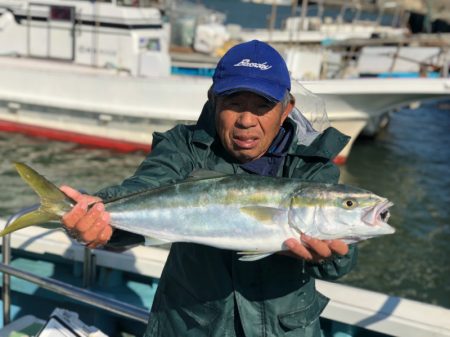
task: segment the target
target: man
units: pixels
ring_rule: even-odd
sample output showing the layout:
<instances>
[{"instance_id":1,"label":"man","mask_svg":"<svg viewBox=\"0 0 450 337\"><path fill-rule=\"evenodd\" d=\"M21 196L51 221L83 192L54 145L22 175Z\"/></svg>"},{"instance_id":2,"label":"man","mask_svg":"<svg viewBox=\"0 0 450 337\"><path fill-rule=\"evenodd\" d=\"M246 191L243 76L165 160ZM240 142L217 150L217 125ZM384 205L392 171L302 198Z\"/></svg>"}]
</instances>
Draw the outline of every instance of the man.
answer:
<instances>
[{"instance_id":1,"label":"man","mask_svg":"<svg viewBox=\"0 0 450 337\"><path fill-rule=\"evenodd\" d=\"M208 169L231 174L253 174L301 178L314 181L336 182L340 173L331 161L349 139L330 127L307 145L298 142L298 125L289 116L296 102L290 94L290 77L284 60L272 47L257 40L232 47L219 62L213 78L213 84L208 94L208 100L196 125L192 126L180 125L167 132L154 134L153 149L134 174L120 185L101 190L96 197L82 194L64 185L61 189L79 203L62 218L65 225L73 234L90 247L106 245L121 247L143 243L142 237L117 230L113 232L109 224L109 216L100 200L105 200L185 179L194 169ZM284 242L290 254L276 254L254 262L241 262L236 252L188 243L174 243L163 271L145 336L256 336L320 336L319 317L328 300L315 290L314 278L335 279L346 273L353 267L356 258L355 249L338 240L322 241L303 235ZM88 205L96 202L94 206L88 210Z\"/></svg>"}]
</instances>

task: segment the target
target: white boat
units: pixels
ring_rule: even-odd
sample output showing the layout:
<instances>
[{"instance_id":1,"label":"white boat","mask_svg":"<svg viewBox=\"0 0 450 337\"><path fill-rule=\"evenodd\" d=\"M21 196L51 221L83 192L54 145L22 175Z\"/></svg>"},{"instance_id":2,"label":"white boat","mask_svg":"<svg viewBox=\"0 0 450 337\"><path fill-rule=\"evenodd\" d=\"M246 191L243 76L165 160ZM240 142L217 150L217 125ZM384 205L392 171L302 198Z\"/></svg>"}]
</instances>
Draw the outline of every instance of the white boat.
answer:
<instances>
[{"instance_id":1,"label":"white boat","mask_svg":"<svg viewBox=\"0 0 450 337\"><path fill-rule=\"evenodd\" d=\"M39 60L27 60L12 58L0 58L0 77L5 80L0 83L0 101L4 103L0 111L0 129L8 131L17 131L62 140L75 141L84 144L110 147L125 151L140 150L149 150L152 139L152 132L166 130L179 123L195 123L206 99L206 93L211 83L210 79L198 77L172 76L153 78L144 78L117 75L109 70L78 67L71 64L60 64ZM436 79L351 79L302 82L303 86L324 99L331 124L344 133L352 137L351 142L341 153L337 161L344 162L350 153L351 145L365 126L370 122L377 123L376 117L380 118L394 108L419 99L450 95L450 80ZM299 92L297 97L300 107L308 97ZM309 111L304 111L305 115L309 117Z\"/></svg>"},{"instance_id":2,"label":"white boat","mask_svg":"<svg viewBox=\"0 0 450 337\"><path fill-rule=\"evenodd\" d=\"M288 1L258 0L244 0L250 2L258 4L273 5L268 29L243 29L240 33L244 41L256 38L260 40L272 43L311 44L321 44L330 41L342 41L355 38L368 39L375 37L401 37L409 33L404 21L399 12L398 4L394 2L384 2L344 1L334 1L320 0L312 2L317 12L316 16L309 16L309 0L304 0L296 2ZM283 20L284 24L281 29L275 29L276 6L291 6L291 15ZM387 11L394 13L392 25L382 25L381 21L383 16ZM332 7L339 10L336 18L324 16L325 7ZM372 20L362 19L361 15L363 10L374 12L376 17ZM298 4L302 5L300 14L296 15ZM403 11L402 16L408 14Z\"/></svg>"},{"instance_id":3,"label":"white boat","mask_svg":"<svg viewBox=\"0 0 450 337\"><path fill-rule=\"evenodd\" d=\"M152 132L166 130L179 123L195 123L206 99L206 93L211 83L211 78L171 75L168 39L170 27L163 22L158 10L151 8L126 7L122 1L100 2L45 0L36 3L25 0L0 0L0 55L0 101L0 130L25 133L61 140L114 148L125 151L151 149ZM352 144L369 121L378 127L379 118L394 108L413 100L446 96L450 93L450 84L444 79L429 80L421 79L404 81L351 79L347 80L303 82L305 88L325 99L330 124L351 137L350 143L335 160L343 164L349 155ZM312 97L294 85L293 92L300 106ZM308 118L312 111L304 111Z\"/></svg>"},{"instance_id":4,"label":"white boat","mask_svg":"<svg viewBox=\"0 0 450 337\"><path fill-rule=\"evenodd\" d=\"M362 289L345 285L317 280L318 291L332 299L320 317L345 326L345 330L339 336L353 337L352 329L358 328L366 331L381 333L377 336L388 336L421 337L425 336L442 337L450 336L450 310L442 307ZM37 227L30 227L11 234L11 248L17 251L26 251L37 256L58 256L74 263L83 262L86 254L85 247L73 241L62 230L50 230ZM102 250L94 250L90 252L95 258L95 268L106 268L155 278L159 278L168 255L168 250L159 248L139 246L124 252L118 253ZM5 221L0 219L0 228L4 227Z\"/></svg>"},{"instance_id":5,"label":"white boat","mask_svg":"<svg viewBox=\"0 0 450 337\"><path fill-rule=\"evenodd\" d=\"M342 79L301 82L306 88L324 99L330 115L337 113L342 116L347 112L358 111L363 112L367 118L367 123L364 130L365 135L372 136L376 135L384 126L385 120L392 113L399 109L407 106L412 107L419 107L421 101L436 99L450 98L450 78L358 78L356 79Z\"/></svg>"}]
</instances>

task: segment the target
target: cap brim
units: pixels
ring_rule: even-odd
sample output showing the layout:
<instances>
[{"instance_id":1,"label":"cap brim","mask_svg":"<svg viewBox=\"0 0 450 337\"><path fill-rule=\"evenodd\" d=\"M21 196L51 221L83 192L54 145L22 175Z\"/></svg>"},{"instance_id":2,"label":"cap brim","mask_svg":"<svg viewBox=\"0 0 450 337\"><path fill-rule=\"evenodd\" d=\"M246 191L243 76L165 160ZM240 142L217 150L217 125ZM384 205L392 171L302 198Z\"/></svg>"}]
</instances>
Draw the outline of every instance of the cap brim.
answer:
<instances>
[{"instance_id":1,"label":"cap brim","mask_svg":"<svg viewBox=\"0 0 450 337\"><path fill-rule=\"evenodd\" d=\"M229 94L241 91L249 91L262 96L269 100L273 102L279 102L284 98L285 94L288 89L281 85L259 78L258 79L237 77L232 77L220 80L219 83L214 83L212 90L213 89L214 94L218 95L222 95Z\"/></svg>"}]
</instances>

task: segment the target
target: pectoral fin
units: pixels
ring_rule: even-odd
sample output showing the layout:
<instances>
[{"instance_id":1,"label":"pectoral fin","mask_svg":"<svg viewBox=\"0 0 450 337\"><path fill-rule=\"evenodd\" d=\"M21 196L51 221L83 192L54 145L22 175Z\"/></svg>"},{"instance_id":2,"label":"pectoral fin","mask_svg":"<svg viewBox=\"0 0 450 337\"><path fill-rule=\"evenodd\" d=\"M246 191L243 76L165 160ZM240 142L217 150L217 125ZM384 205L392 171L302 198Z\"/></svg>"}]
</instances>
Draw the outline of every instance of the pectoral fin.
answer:
<instances>
[{"instance_id":1,"label":"pectoral fin","mask_svg":"<svg viewBox=\"0 0 450 337\"><path fill-rule=\"evenodd\" d=\"M286 215L286 210L281 208L277 208L260 206L246 206L240 208L240 211L248 215L265 224L276 224L275 219L280 217Z\"/></svg>"}]
</instances>

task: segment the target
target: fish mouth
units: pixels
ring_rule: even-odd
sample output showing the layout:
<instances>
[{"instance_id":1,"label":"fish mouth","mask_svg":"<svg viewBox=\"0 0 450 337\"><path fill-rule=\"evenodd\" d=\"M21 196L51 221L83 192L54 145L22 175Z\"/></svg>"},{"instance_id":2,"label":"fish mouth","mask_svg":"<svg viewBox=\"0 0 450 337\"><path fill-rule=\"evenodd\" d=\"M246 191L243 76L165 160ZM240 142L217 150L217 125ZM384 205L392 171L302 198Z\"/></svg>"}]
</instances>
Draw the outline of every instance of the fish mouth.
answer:
<instances>
[{"instance_id":1,"label":"fish mouth","mask_svg":"<svg viewBox=\"0 0 450 337\"><path fill-rule=\"evenodd\" d=\"M388 219L389 221L390 215L389 208L395 204L386 199L385 200L368 209L366 214L362 219L367 225L377 227L383 227L387 229L390 228L393 233L393 228L387 224Z\"/></svg>"},{"instance_id":2,"label":"fish mouth","mask_svg":"<svg viewBox=\"0 0 450 337\"><path fill-rule=\"evenodd\" d=\"M386 222L387 222L387 221L390 216L389 210L385 209L387 210L385 210L381 212L380 211L379 217L381 221Z\"/></svg>"}]
</instances>

